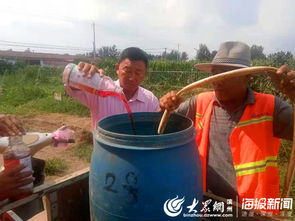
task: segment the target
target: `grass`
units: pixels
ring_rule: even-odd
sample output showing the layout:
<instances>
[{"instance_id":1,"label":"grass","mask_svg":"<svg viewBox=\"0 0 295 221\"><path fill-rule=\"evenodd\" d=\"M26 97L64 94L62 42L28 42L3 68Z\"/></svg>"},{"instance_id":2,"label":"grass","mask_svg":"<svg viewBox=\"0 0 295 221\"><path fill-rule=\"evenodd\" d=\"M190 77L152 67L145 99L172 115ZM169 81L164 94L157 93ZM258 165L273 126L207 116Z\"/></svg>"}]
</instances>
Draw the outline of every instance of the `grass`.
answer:
<instances>
[{"instance_id":1,"label":"grass","mask_svg":"<svg viewBox=\"0 0 295 221\"><path fill-rule=\"evenodd\" d=\"M61 160L63 159L56 158L52 158L47 160L46 161L45 170L45 174L48 176L60 175L61 174L67 170L68 166L65 161Z\"/></svg>"},{"instance_id":2,"label":"grass","mask_svg":"<svg viewBox=\"0 0 295 221\"><path fill-rule=\"evenodd\" d=\"M91 156L93 149L93 145L91 144L83 144L81 145L77 145L73 147L73 150L74 156L78 157L78 158L86 160L88 162L92 161L91 160Z\"/></svg>"},{"instance_id":3,"label":"grass","mask_svg":"<svg viewBox=\"0 0 295 221\"><path fill-rule=\"evenodd\" d=\"M62 70L57 68L43 68L36 66L27 66L24 68L11 73L5 73L0 78L0 113L5 113L21 115L26 114L49 113L62 113L75 114L81 116L89 116L89 112L87 108L72 99L65 94L61 81L61 74ZM56 101L54 98L54 93L60 93L62 96L62 101Z\"/></svg>"}]
</instances>

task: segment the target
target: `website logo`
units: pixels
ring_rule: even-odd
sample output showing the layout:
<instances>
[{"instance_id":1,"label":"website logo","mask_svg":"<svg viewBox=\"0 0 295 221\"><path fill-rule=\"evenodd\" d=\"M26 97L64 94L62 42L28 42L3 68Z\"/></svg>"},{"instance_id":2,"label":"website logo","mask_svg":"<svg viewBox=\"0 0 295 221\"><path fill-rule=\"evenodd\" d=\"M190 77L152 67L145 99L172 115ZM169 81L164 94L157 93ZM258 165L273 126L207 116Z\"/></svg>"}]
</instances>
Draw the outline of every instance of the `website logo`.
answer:
<instances>
[{"instance_id":1,"label":"website logo","mask_svg":"<svg viewBox=\"0 0 295 221\"><path fill-rule=\"evenodd\" d=\"M177 198L169 199L165 202L165 203L163 207L164 211L167 215L171 217L175 217L179 215L182 211L182 205L184 202L184 196L182 199L178 199L178 196L175 197Z\"/></svg>"}]
</instances>

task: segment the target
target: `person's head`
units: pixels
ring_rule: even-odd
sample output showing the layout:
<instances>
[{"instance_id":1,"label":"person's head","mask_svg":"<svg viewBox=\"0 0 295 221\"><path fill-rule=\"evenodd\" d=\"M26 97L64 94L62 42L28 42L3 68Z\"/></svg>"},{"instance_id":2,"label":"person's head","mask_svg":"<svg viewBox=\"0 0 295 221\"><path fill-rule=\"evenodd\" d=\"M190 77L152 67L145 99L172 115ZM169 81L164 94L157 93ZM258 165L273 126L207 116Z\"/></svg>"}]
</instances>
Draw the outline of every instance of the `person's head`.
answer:
<instances>
[{"instance_id":1,"label":"person's head","mask_svg":"<svg viewBox=\"0 0 295 221\"><path fill-rule=\"evenodd\" d=\"M118 64L116 66L116 72L120 82L121 87L126 91L127 91L131 93L135 92L138 88L138 87L144 79L147 73L148 65L148 59L146 53L142 50L138 48L134 47L129 47L122 51L121 55L120 56Z\"/></svg>"},{"instance_id":2,"label":"person's head","mask_svg":"<svg viewBox=\"0 0 295 221\"><path fill-rule=\"evenodd\" d=\"M248 67L250 66L250 47L246 44L242 42L225 42L221 44L219 49L211 63L197 64L195 67L200 70L206 72L210 73L214 75L233 70ZM236 98L241 95L246 93L250 76L244 76L242 77L234 77L229 79L223 80L217 82L212 84L216 95L219 101L229 101Z\"/></svg>"}]
</instances>

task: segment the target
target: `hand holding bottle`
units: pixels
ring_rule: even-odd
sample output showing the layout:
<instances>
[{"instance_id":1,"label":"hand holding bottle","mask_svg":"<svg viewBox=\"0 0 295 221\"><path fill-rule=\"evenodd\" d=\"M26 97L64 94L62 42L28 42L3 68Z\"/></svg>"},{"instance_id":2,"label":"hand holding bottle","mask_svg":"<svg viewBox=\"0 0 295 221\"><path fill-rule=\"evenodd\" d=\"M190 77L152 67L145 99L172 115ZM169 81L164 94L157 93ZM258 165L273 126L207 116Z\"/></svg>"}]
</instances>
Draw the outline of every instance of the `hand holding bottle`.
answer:
<instances>
[{"instance_id":1,"label":"hand holding bottle","mask_svg":"<svg viewBox=\"0 0 295 221\"><path fill-rule=\"evenodd\" d=\"M104 70L97 67L91 64L84 62L79 62L78 66L78 70L83 72L85 74L82 76L86 77L91 78L94 74L99 73L100 77L103 77L105 73L105 71Z\"/></svg>"},{"instance_id":2,"label":"hand holding bottle","mask_svg":"<svg viewBox=\"0 0 295 221\"><path fill-rule=\"evenodd\" d=\"M14 116L8 115L0 114L0 137L3 136L9 136L24 135L25 133L25 131L22 126L17 120Z\"/></svg>"},{"instance_id":3,"label":"hand holding bottle","mask_svg":"<svg viewBox=\"0 0 295 221\"><path fill-rule=\"evenodd\" d=\"M32 193L32 189L31 187L23 188L22 187L26 186L34 181L34 177L32 177L33 171L31 170L27 171L23 171L26 167L26 165L20 164L22 165L15 166L15 167L8 170L3 170L5 171L0 172L0 201L9 198L13 198L20 195L24 195Z\"/></svg>"},{"instance_id":4,"label":"hand holding bottle","mask_svg":"<svg viewBox=\"0 0 295 221\"><path fill-rule=\"evenodd\" d=\"M21 170L16 169L24 175L20 175L20 178L24 178L30 175L32 175L32 167L30 150L27 145L23 142L22 137L23 136L12 136L10 137L9 138L9 144L7 149L3 152L4 164L4 173L6 172L10 174L9 172L13 170L12 175L15 174L15 168L18 168L21 164ZM31 181L31 182L20 183L23 185L16 186L20 189L26 189L24 190L31 189L32 191L33 185L33 180L35 179L27 179ZM22 198L26 196L27 195L22 195L15 198L11 197L13 200Z\"/></svg>"}]
</instances>

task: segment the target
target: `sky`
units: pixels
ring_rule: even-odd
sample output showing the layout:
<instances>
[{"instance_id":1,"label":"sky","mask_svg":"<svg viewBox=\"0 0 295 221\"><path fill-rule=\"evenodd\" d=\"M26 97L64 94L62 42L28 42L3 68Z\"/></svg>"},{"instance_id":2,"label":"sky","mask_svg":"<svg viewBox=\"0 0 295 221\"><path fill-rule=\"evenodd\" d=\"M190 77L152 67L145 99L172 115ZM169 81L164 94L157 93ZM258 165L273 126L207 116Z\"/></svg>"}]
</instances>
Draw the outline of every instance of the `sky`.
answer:
<instances>
[{"instance_id":1,"label":"sky","mask_svg":"<svg viewBox=\"0 0 295 221\"><path fill-rule=\"evenodd\" d=\"M31 51L38 52L65 53L74 54L92 50L93 46L93 22L95 23L96 47L116 45L119 50L132 46L140 47L149 53L160 54L167 48L168 52L173 49L187 52L191 58L196 55L196 50L201 43L206 44L210 50L217 50L221 42L228 41L242 41L250 45L262 45L266 54L282 50L292 52L295 56L295 0L289 0L124 0L46 0L11 0L7 1L1 0L0 13L0 50L12 49L22 51L29 47Z\"/></svg>"}]
</instances>

